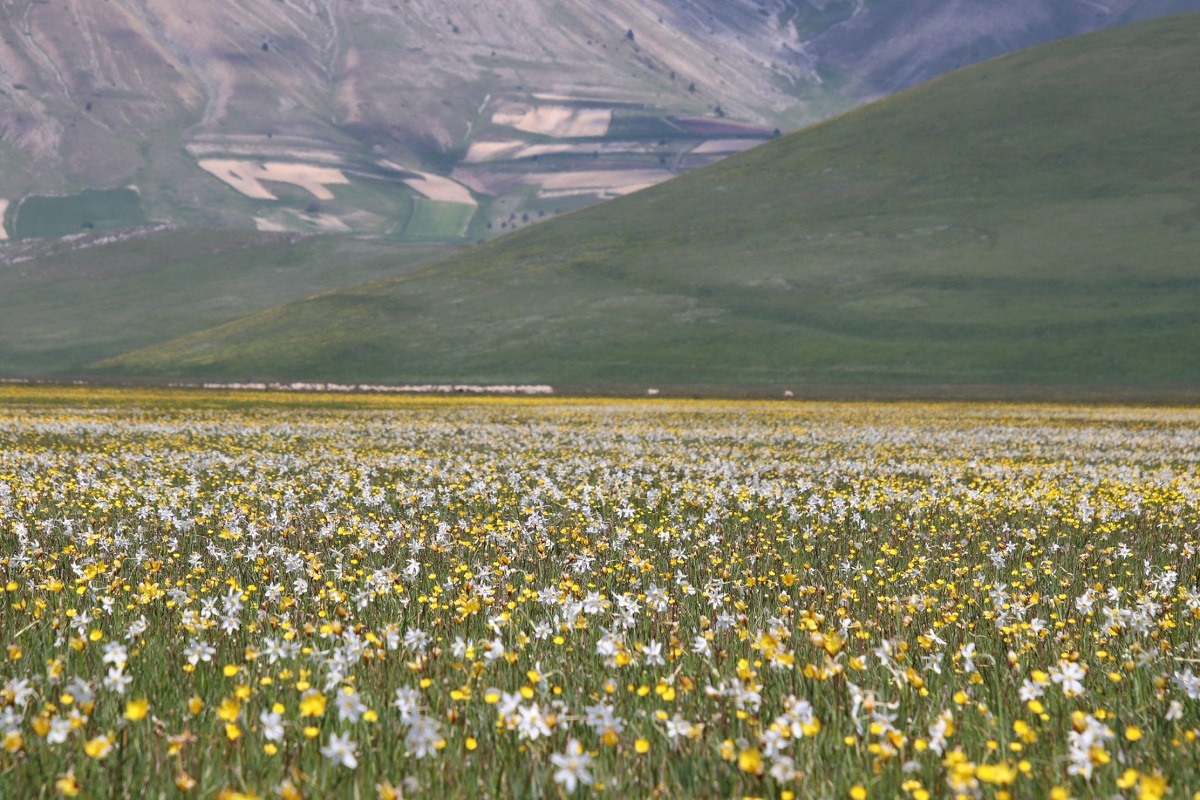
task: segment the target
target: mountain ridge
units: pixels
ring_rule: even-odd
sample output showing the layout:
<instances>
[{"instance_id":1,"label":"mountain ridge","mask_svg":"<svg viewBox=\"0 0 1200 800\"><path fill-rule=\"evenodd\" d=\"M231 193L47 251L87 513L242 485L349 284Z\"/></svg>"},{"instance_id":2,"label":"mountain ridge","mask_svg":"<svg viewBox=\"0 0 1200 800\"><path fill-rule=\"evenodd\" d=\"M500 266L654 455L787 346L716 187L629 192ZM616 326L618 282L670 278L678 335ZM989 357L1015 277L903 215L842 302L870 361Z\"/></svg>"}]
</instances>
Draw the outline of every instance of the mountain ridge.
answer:
<instances>
[{"instance_id":1,"label":"mountain ridge","mask_svg":"<svg viewBox=\"0 0 1200 800\"><path fill-rule=\"evenodd\" d=\"M1193 132L1200 123L1200 106L1187 77L1200 71L1200 15L1190 14L1042 46L954 73L637 194L563 217L390 280L323 295L95 365L101 374L274 379L598 384L652 382L683 384L1077 384L1199 383L1200 285L1200 174L1195 169Z\"/></svg>"},{"instance_id":2,"label":"mountain ridge","mask_svg":"<svg viewBox=\"0 0 1200 800\"><path fill-rule=\"evenodd\" d=\"M48 230L66 234L100 224L87 204L62 211L55 226L22 230L17 212L27 198L136 187L144 218L173 224L316 233L353 233L411 240L475 241L667 179L884 93L929 78L967 58L988 57L1011 47L1077 33L1134 16L1200 6L1200 0L1071 0L1053 5L1023 0L1001 13L983 0L926 0L906 6L862 0L617 0L602 4L582 0L550 5L523 0L499 7L473 0L359 0L249 0L236 4L180 4L164 0L65 0L54 3L20 0L0 8L0 186L6 233L19 239ZM139 224L137 216L104 225Z\"/></svg>"}]
</instances>

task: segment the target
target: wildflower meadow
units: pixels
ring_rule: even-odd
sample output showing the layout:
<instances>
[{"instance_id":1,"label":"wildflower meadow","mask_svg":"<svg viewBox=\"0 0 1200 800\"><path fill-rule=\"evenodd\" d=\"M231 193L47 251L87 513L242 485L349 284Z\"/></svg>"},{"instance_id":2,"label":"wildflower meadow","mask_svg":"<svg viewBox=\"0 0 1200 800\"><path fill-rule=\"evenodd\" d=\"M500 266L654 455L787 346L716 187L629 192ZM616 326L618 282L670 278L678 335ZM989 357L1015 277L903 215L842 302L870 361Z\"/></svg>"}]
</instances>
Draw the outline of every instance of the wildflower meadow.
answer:
<instances>
[{"instance_id":1,"label":"wildflower meadow","mask_svg":"<svg viewBox=\"0 0 1200 800\"><path fill-rule=\"evenodd\" d=\"M436 398L5 387L0 400L0 796L260 798L540 797L1200 798L1200 586L1200 410L1109 407L562 400L549 398Z\"/></svg>"}]
</instances>

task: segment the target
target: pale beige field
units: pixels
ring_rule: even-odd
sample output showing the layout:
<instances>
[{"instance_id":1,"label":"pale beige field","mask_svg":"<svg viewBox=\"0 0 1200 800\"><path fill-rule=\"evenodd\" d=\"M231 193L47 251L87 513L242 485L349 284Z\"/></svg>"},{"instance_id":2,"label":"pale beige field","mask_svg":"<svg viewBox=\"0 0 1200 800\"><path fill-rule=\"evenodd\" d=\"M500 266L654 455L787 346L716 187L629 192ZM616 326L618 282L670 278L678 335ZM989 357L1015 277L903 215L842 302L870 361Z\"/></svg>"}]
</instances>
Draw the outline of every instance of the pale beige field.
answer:
<instances>
[{"instance_id":1,"label":"pale beige field","mask_svg":"<svg viewBox=\"0 0 1200 800\"><path fill-rule=\"evenodd\" d=\"M278 162L263 163L239 160L217 159L207 159L199 162L200 167L251 199L274 200L279 199L262 185L261 181L288 183L301 187L320 200L333 200L335 195L325 186L350 183L342 171L328 167Z\"/></svg>"},{"instance_id":2,"label":"pale beige field","mask_svg":"<svg viewBox=\"0 0 1200 800\"><path fill-rule=\"evenodd\" d=\"M477 202L466 187L448 178L429 173L417 173L421 177L406 179L404 183L430 200L467 205L473 207L477 206Z\"/></svg>"},{"instance_id":3,"label":"pale beige field","mask_svg":"<svg viewBox=\"0 0 1200 800\"><path fill-rule=\"evenodd\" d=\"M547 197L566 196L576 194L625 195L660 183L673 177L669 171L656 169L644 169L642 170L600 170L531 175L527 179L529 183L541 186L543 195Z\"/></svg>"},{"instance_id":4,"label":"pale beige field","mask_svg":"<svg viewBox=\"0 0 1200 800\"><path fill-rule=\"evenodd\" d=\"M516 105L495 112L492 118L493 124L509 126L522 131L558 138L602 137L607 135L612 119L612 111L608 109L583 109L553 105L532 107L523 105Z\"/></svg>"}]
</instances>

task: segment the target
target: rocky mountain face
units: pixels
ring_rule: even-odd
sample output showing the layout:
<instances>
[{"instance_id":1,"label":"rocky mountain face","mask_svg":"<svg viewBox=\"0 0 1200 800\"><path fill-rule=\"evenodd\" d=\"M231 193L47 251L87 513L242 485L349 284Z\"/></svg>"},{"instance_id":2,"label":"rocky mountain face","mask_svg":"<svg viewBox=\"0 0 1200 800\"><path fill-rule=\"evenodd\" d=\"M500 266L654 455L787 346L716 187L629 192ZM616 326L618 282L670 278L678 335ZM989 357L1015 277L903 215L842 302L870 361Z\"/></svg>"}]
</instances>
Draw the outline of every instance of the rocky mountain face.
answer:
<instances>
[{"instance_id":1,"label":"rocky mountain face","mask_svg":"<svg viewBox=\"0 0 1200 800\"><path fill-rule=\"evenodd\" d=\"M48 235L146 220L298 231L348 231L418 240L485 238L600 199L628 193L951 68L1030 44L1131 19L1200 6L1200 0L935 0L568 0L552 3L530 0L260 0L183 3L171 0L16 0L0 5L0 205L4 237Z\"/></svg>"},{"instance_id":2,"label":"rocky mountain face","mask_svg":"<svg viewBox=\"0 0 1200 800\"><path fill-rule=\"evenodd\" d=\"M863 98L892 93L969 64L1056 39L1159 16L1200 8L1200 0L1007 0L1001 4L987 0L908 0L872 3L870 9L828 29L812 43L811 51L818 62L828 69L838 69L849 77L847 90L852 97Z\"/></svg>"}]
</instances>

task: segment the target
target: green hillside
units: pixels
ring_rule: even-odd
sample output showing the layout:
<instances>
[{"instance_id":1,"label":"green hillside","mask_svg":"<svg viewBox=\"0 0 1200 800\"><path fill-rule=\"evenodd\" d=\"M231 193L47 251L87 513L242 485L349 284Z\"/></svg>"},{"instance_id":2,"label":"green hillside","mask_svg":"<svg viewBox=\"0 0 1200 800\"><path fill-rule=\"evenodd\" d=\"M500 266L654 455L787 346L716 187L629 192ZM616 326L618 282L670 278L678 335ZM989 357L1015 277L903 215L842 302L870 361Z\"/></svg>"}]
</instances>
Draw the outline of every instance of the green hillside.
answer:
<instances>
[{"instance_id":1,"label":"green hillside","mask_svg":"<svg viewBox=\"0 0 1200 800\"><path fill-rule=\"evenodd\" d=\"M1200 383L1200 93L1193 84L1200 71L1200 16L1194 13L1073 39L971 67L654 188L522 231L405 275L289 305L98 364L99 372L127 375L414 381L546 382L561 385L782 385L1021 384L1119 386Z\"/></svg>"},{"instance_id":2,"label":"green hillside","mask_svg":"<svg viewBox=\"0 0 1200 800\"><path fill-rule=\"evenodd\" d=\"M67 375L94 361L242 317L253 312L334 289L400 273L418 263L446 253L445 247L401 247L345 238L192 229L155 231L61 241L43 240L10 244L0 250L0 375Z\"/></svg>"}]
</instances>

